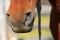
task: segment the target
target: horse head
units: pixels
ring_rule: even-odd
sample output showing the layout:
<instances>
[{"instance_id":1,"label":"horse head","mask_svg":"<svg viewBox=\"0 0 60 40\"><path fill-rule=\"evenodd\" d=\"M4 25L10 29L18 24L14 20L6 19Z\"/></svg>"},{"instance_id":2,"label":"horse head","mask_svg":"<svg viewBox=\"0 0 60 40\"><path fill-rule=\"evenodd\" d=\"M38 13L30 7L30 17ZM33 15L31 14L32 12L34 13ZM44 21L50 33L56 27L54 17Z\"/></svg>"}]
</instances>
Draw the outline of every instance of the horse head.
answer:
<instances>
[{"instance_id":1,"label":"horse head","mask_svg":"<svg viewBox=\"0 0 60 40\"><path fill-rule=\"evenodd\" d=\"M7 24L9 24L12 28L13 31L19 33L23 33L30 32L32 30L34 21L34 16L35 18L34 12L37 2L37 0L11 0L8 10L6 14L7 18Z\"/></svg>"}]
</instances>

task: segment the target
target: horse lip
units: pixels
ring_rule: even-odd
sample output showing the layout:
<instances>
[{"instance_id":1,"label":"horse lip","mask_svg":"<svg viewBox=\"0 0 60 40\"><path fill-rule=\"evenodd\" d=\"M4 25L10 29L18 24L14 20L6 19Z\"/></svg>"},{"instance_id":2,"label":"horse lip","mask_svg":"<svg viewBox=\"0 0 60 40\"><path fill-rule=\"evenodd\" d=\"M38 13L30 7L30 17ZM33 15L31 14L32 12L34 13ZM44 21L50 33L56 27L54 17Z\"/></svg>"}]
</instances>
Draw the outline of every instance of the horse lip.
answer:
<instances>
[{"instance_id":1,"label":"horse lip","mask_svg":"<svg viewBox=\"0 0 60 40\"><path fill-rule=\"evenodd\" d=\"M29 33L32 29L32 28L28 30L22 30L16 31L12 29L15 33Z\"/></svg>"},{"instance_id":2,"label":"horse lip","mask_svg":"<svg viewBox=\"0 0 60 40\"><path fill-rule=\"evenodd\" d=\"M12 30L16 33L27 33L31 31L32 29L32 27L27 26L24 28L18 28L17 26L15 30L13 26ZM24 26L23 25L23 27L24 27Z\"/></svg>"},{"instance_id":3,"label":"horse lip","mask_svg":"<svg viewBox=\"0 0 60 40\"><path fill-rule=\"evenodd\" d=\"M21 25L17 26L13 23L10 21L10 24L9 24L14 32L17 33L27 33L31 31L32 30L32 26L31 28L30 26L23 23L20 24L24 26L21 26L19 26ZM25 28L19 29L22 27L26 26L25 27L27 28L23 29ZM13 28L16 27L15 29Z\"/></svg>"}]
</instances>

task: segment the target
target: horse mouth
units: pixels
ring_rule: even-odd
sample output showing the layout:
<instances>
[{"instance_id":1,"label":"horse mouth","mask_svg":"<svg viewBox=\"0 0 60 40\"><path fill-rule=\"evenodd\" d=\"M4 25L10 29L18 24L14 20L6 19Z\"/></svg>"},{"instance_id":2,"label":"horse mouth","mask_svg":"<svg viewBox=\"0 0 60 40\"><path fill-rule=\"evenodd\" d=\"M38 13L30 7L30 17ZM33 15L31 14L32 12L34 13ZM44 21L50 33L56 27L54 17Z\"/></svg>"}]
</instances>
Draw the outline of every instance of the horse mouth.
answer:
<instances>
[{"instance_id":1,"label":"horse mouth","mask_svg":"<svg viewBox=\"0 0 60 40\"><path fill-rule=\"evenodd\" d=\"M26 24L22 23L16 23L16 24L12 22L7 18L8 20L7 19L7 24L12 28L13 32L18 33L26 33L31 32L32 28L33 29L34 17L33 17L31 21L29 18L29 16L27 20L29 20L24 23Z\"/></svg>"},{"instance_id":2,"label":"horse mouth","mask_svg":"<svg viewBox=\"0 0 60 40\"><path fill-rule=\"evenodd\" d=\"M18 33L26 33L31 31L33 27L33 25L30 26L26 25L21 25L19 26L15 26L11 29L15 32Z\"/></svg>"}]
</instances>

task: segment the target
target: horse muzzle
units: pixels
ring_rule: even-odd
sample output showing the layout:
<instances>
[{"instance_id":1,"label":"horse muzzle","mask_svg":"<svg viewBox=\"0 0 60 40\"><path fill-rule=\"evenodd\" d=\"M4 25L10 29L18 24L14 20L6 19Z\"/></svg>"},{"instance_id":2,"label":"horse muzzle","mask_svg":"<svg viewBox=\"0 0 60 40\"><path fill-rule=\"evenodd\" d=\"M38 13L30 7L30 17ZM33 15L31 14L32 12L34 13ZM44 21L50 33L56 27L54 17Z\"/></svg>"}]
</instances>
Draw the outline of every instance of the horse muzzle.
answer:
<instances>
[{"instance_id":1,"label":"horse muzzle","mask_svg":"<svg viewBox=\"0 0 60 40\"><path fill-rule=\"evenodd\" d=\"M7 16L7 23L12 29L15 33L27 33L31 31L33 29L34 17L32 14L27 14L25 18L24 19L24 23L22 22L14 23L10 20L9 19ZM9 15L8 14L8 16L9 16Z\"/></svg>"},{"instance_id":2,"label":"horse muzzle","mask_svg":"<svg viewBox=\"0 0 60 40\"><path fill-rule=\"evenodd\" d=\"M21 24L20 25L14 26L12 28L13 31L17 33L26 33L31 31L33 27L33 25L27 26L29 25L25 25Z\"/></svg>"},{"instance_id":3,"label":"horse muzzle","mask_svg":"<svg viewBox=\"0 0 60 40\"><path fill-rule=\"evenodd\" d=\"M14 25L13 23L12 29L14 32L19 33L28 33L29 32L33 29L34 17L30 24L28 23L29 24L25 23L18 23Z\"/></svg>"}]
</instances>

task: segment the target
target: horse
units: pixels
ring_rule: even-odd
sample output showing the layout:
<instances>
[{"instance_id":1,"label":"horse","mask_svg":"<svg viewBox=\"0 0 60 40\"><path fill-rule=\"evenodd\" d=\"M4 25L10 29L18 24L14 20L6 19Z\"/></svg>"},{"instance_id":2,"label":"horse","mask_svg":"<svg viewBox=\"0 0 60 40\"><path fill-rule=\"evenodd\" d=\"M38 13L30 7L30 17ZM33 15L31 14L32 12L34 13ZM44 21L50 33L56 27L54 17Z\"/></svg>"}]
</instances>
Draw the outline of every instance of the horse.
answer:
<instances>
[{"instance_id":1,"label":"horse","mask_svg":"<svg viewBox=\"0 0 60 40\"><path fill-rule=\"evenodd\" d=\"M22 33L29 32L32 30L35 17L34 14L35 7L37 7L37 10L39 15L40 16L41 7L40 1L42 0L11 0L11 2L8 10L6 14L8 21L7 19L7 23L11 26L13 31L18 33ZM59 15L60 11L59 13L60 9L60 2L59 4L60 1L58 0L52 0L54 1L50 0L49 0L50 4L51 2L52 8L50 19L50 28L53 36L55 40L59 40L58 39L60 40L59 37L60 37L59 33L60 35L60 29L58 29L60 26L60 13ZM39 21L39 29L40 27L40 23L41 22ZM40 17L39 18L39 19L40 20ZM58 13L58 14L57 15L57 13Z\"/></svg>"},{"instance_id":2,"label":"horse","mask_svg":"<svg viewBox=\"0 0 60 40\"><path fill-rule=\"evenodd\" d=\"M10 5L7 12L6 13L7 24L10 26L11 26L12 30L17 33L23 33L30 32L32 30L35 17L35 10L34 12L36 6L37 8L37 10L40 16L41 5L40 7L40 0L10 0ZM40 17L39 16L39 18L40 18ZM40 23L40 20L39 21Z\"/></svg>"},{"instance_id":3,"label":"horse","mask_svg":"<svg viewBox=\"0 0 60 40\"><path fill-rule=\"evenodd\" d=\"M54 40L60 40L60 0L52 0L54 1L50 0L49 1L51 4L52 8L50 16L50 27Z\"/></svg>"},{"instance_id":4,"label":"horse","mask_svg":"<svg viewBox=\"0 0 60 40\"><path fill-rule=\"evenodd\" d=\"M41 0L11 0L10 6L9 7L8 11L7 11L6 16L7 16L7 23L10 25L13 31L17 33L26 33L26 32L30 32L32 30L33 27L32 27L34 22L34 19L35 19L34 12L36 6L37 7L37 10L39 15L38 16L39 16L39 20L38 19L39 23L38 23L38 26L39 26L38 28L39 28L39 30L40 30L40 11L41 11L41 3L40 2ZM60 11L60 1L59 0L56 1L56 0L54 0L52 1L52 0L49 0L50 3L51 3L52 6L51 16L50 16L50 29L51 29L52 34L55 40L58 40L59 39L60 40L59 37L60 37L60 29L59 29L59 31L58 31L58 28L60 28L60 14L59 14L60 12L59 12ZM40 31L39 32L40 33ZM58 14L57 13L58 13ZM59 34L58 33L59 33ZM59 36L58 36L59 35Z\"/></svg>"}]
</instances>

